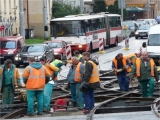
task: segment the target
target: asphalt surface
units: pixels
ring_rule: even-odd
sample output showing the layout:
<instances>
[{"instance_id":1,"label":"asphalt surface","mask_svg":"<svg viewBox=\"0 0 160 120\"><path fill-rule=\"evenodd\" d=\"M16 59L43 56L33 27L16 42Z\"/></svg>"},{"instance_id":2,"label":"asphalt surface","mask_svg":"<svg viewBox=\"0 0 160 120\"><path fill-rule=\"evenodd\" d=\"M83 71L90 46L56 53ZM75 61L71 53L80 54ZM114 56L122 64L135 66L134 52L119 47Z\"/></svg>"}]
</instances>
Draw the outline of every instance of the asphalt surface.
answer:
<instances>
[{"instance_id":1,"label":"asphalt surface","mask_svg":"<svg viewBox=\"0 0 160 120\"><path fill-rule=\"evenodd\" d=\"M113 48L105 49L105 53L103 54L98 54L98 51L93 53L92 52L92 56L96 56L97 57L100 64L99 67L100 70L111 70L112 59L119 53L123 53L123 55L125 55L136 52L142 45L142 43L147 41L147 39L140 39L136 40L133 36L129 41L129 46L130 50L124 50L125 46L125 41L124 41L117 46L119 47ZM146 111L144 112L133 112L121 113L103 114L98 114L94 115L94 120L129 120L127 119L134 120L159 120L159 118L156 118L154 114L150 111ZM28 118L30 117L24 118L21 119L42 120L44 119L49 120L53 119L56 120L86 120L87 116L85 115L80 115L66 116L62 116L56 117L49 115L45 115L42 117L35 116L34 118ZM59 76L57 77L60 79L65 79L69 70L69 63L66 67L62 67L62 70ZM19 68L19 71L21 75L22 73L24 68L22 67L23 68ZM145 50L144 48L143 51Z\"/></svg>"}]
</instances>

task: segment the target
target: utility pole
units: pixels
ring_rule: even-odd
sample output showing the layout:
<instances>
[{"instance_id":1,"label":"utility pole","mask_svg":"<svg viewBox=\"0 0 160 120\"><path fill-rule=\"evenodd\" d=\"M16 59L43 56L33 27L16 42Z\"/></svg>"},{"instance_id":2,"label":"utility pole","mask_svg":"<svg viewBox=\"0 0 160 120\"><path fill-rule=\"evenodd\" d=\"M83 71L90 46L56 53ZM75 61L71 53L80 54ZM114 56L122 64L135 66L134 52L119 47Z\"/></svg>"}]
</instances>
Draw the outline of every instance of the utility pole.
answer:
<instances>
[{"instance_id":1,"label":"utility pole","mask_svg":"<svg viewBox=\"0 0 160 120\"><path fill-rule=\"evenodd\" d=\"M20 16L20 35L24 37L25 40L25 29L24 16L24 7L23 0L19 0L19 4Z\"/></svg>"},{"instance_id":2,"label":"utility pole","mask_svg":"<svg viewBox=\"0 0 160 120\"><path fill-rule=\"evenodd\" d=\"M123 22L123 4L124 0L120 0L121 6L121 16Z\"/></svg>"},{"instance_id":3,"label":"utility pole","mask_svg":"<svg viewBox=\"0 0 160 120\"><path fill-rule=\"evenodd\" d=\"M150 7L149 0L147 0L147 18L149 19L150 16L149 15Z\"/></svg>"},{"instance_id":4,"label":"utility pole","mask_svg":"<svg viewBox=\"0 0 160 120\"><path fill-rule=\"evenodd\" d=\"M80 0L80 13L83 14L84 6L84 1L82 0Z\"/></svg>"},{"instance_id":5,"label":"utility pole","mask_svg":"<svg viewBox=\"0 0 160 120\"><path fill-rule=\"evenodd\" d=\"M44 40L48 40L48 30L47 17L47 1L45 0L43 0L43 13L44 27Z\"/></svg>"}]
</instances>

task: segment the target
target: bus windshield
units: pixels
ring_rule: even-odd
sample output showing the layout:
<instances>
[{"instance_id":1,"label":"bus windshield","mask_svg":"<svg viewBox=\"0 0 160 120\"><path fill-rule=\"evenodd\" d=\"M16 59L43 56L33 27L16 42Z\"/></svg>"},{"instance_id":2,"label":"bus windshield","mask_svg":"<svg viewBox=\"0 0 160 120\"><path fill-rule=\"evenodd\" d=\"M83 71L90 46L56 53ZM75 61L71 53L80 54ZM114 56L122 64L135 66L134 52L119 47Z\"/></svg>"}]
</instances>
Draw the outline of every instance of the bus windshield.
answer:
<instances>
[{"instance_id":1,"label":"bus windshield","mask_svg":"<svg viewBox=\"0 0 160 120\"><path fill-rule=\"evenodd\" d=\"M51 36L53 37L57 37L64 36L62 37L69 36L84 36L85 34L85 26L84 21L52 21L51 24Z\"/></svg>"}]
</instances>

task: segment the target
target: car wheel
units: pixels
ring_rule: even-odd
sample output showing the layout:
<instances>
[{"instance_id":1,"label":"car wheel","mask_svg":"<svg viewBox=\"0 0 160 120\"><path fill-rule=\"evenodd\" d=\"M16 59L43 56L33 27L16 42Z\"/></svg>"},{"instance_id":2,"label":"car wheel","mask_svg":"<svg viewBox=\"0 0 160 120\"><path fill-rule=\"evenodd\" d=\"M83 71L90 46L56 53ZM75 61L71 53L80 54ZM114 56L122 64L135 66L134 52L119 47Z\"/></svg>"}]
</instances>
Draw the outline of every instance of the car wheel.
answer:
<instances>
[{"instance_id":1,"label":"car wheel","mask_svg":"<svg viewBox=\"0 0 160 120\"><path fill-rule=\"evenodd\" d=\"M90 45L89 52L92 53L92 43L90 43Z\"/></svg>"},{"instance_id":2,"label":"car wheel","mask_svg":"<svg viewBox=\"0 0 160 120\"><path fill-rule=\"evenodd\" d=\"M113 47L117 47L118 45L117 39L116 38L115 45L114 43Z\"/></svg>"},{"instance_id":3,"label":"car wheel","mask_svg":"<svg viewBox=\"0 0 160 120\"><path fill-rule=\"evenodd\" d=\"M135 38L136 39L138 39L137 35Z\"/></svg>"}]
</instances>

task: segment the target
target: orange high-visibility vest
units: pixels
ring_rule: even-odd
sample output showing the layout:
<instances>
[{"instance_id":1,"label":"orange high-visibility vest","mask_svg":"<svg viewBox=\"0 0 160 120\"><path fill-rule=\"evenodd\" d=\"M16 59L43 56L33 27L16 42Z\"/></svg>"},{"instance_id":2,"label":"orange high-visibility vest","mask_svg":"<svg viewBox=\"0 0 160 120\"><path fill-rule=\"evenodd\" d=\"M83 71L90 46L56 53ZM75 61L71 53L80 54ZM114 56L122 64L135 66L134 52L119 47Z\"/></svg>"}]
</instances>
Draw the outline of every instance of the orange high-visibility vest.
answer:
<instances>
[{"instance_id":1,"label":"orange high-visibility vest","mask_svg":"<svg viewBox=\"0 0 160 120\"><path fill-rule=\"evenodd\" d=\"M139 57L136 61L136 76L139 77L140 77L140 68L141 64L140 66L141 62L141 59ZM150 63L151 71L151 76L154 76L154 68L155 64L153 60L154 59L150 59Z\"/></svg>"},{"instance_id":2,"label":"orange high-visibility vest","mask_svg":"<svg viewBox=\"0 0 160 120\"><path fill-rule=\"evenodd\" d=\"M134 56L135 57L137 56L134 54L127 54L129 55L124 56L129 59Z\"/></svg>"},{"instance_id":3,"label":"orange high-visibility vest","mask_svg":"<svg viewBox=\"0 0 160 120\"><path fill-rule=\"evenodd\" d=\"M75 72L74 81L77 82L81 82L81 77L82 77L80 73L80 70L81 62L79 62L76 68Z\"/></svg>"},{"instance_id":4,"label":"orange high-visibility vest","mask_svg":"<svg viewBox=\"0 0 160 120\"><path fill-rule=\"evenodd\" d=\"M43 65L40 69L36 69L32 67L28 67L29 75L26 85L26 89L43 89L45 85L45 69Z\"/></svg>"},{"instance_id":5,"label":"orange high-visibility vest","mask_svg":"<svg viewBox=\"0 0 160 120\"><path fill-rule=\"evenodd\" d=\"M90 62L92 64L93 68L91 76L88 82L91 83L95 83L100 81L99 76L98 66L92 61L89 60L88 62Z\"/></svg>"},{"instance_id":6,"label":"orange high-visibility vest","mask_svg":"<svg viewBox=\"0 0 160 120\"><path fill-rule=\"evenodd\" d=\"M127 64L126 61L126 59L127 58L123 57L122 61L123 63L124 68ZM118 69L117 62L117 61L114 57L113 61L115 66L115 69ZM131 68L129 66L128 69L125 71L130 72L131 70ZM116 72L115 74L117 74Z\"/></svg>"}]
</instances>

